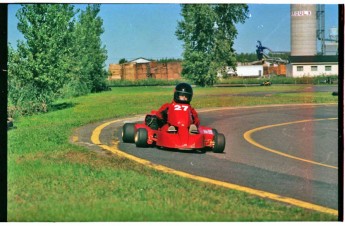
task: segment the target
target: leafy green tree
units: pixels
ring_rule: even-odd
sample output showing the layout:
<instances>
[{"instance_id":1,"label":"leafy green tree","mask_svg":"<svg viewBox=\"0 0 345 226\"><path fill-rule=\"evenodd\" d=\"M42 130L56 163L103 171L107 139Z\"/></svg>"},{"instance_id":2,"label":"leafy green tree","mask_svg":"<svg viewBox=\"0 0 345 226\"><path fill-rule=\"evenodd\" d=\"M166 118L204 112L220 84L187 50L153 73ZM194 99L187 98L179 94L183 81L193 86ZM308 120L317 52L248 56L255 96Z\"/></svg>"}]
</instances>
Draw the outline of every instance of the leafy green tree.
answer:
<instances>
[{"instance_id":1,"label":"leafy green tree","mask_svg":"<svg viewBox=\"0 0 345 226\"><path fill-rule=\"evenodd\" d=\"M18 29L24 36L25 40L17 43L17 50L10 48L9 55L9 63L8 67L9 73L9 97L11 102L19 108L26 109L27 113L38 111L46 111L48 107L60 93L63 86L70 78L71 74L70 68L71 60L71 54L72 36L75 12L73 6L66 4L23 4L16 15L19 20Z\"/></svg>"},{"instance_id":2,"label":"leafy green tree","mask_svg":"<svg viewBox=\"0 0 345 226\"><path fill-rule=\"evenodd\" d=\"M212 85L216 80L218 72L225 73L226 66L235 67L236 63L235 51L233 48L234 40L237 35L235 24L240 22L243 23L248 16L248 7L244 4L186 4L182 6L181 14L184 20L178 22L178 26L176 32L178 39L184 41L184 57L182 75L201 86Z\"/></svg>"},{"instance_id":3,"label":"leafy green tree","mask_svg":"<svg viewBox=\"0 0 345 226\"><path fill-rule=\"evenodd\" d=\"M119 60L119 64L123 64L129 62L124 58L122 58Z\"/></svg>"},{"instance_id":4,"label":"leafy green tree","mask_svg":"<svg viewBox=\"0 0 345 226\"><path fill-rule=\"evenodd\" d=\"M23 4L16 15L19 20L18 26L18 30L23 33L25 41L18 41L16 49L9 47L8 79L10 103L16 106L19 111L24 114L46 111L56 98L63 96L76 96L99 91L106 89L106 81L107 71L104 69L106 57L106 48L101 46L101 41L100 36L104 31L102 27L103 23L102 19L98 15L100 9L100 5L88 5L85 11L81 12L76 23L76 16L79 11L75 10L73 5L65 4Z\"/></svg>"},{"instance_id":5,"label":"leafy green tree","mask_svg":"<svg viewBox=\"0 0 345 226\"><path fill-rule=\"evenodd\" d=\"M104 31L103 27L103 20L97 15L100 11L100 4L93 4L87 6L85 11L82 11L76 24L75 29L74 37L75 43L74 47L75 49L75 56L79 72L74 79L79 86L83 86L81 88L89 92L97 92L106 89L106 83L107 71L104 69L105 65L105 61L107 58L107 53L105 47L106 46L102 46L101 35Z\"/></svg>"}]
</instances>

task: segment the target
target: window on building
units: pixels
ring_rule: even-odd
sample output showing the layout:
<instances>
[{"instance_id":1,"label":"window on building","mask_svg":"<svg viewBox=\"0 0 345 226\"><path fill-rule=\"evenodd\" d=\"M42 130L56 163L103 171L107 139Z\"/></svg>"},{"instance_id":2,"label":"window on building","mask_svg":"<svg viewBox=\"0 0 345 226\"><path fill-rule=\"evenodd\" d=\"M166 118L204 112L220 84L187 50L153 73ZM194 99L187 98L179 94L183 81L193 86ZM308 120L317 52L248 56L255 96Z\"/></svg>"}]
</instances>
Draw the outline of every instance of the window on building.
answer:
<instances>
[{"instance_id":1,"label":"window on building","mask_svg":"<svg viewBox=\"0 0 345 226\"><path fill-rule=\"evenodd\" d=\"M311 66L311 71L317 71L318 69L318 67L316 66Z\"/></svg>"},{"instance_id":2,"label":"window on building","mask_svg":"<svg viewBox=\"0 0 345 226\"><path fill-rule=\"evenodd\" d=\"M332 71L332 66L325 66L325 71Z\"/></svg>"},{"instance_id":3,"label":"window on building","mask_svg":"<svg viewBox=\"0 0 345 226\"><path fill-rule=\"evenodd\" d=\"M303 66L297 66L297 71L303 71Z\"/></svg>"}]
</instances>

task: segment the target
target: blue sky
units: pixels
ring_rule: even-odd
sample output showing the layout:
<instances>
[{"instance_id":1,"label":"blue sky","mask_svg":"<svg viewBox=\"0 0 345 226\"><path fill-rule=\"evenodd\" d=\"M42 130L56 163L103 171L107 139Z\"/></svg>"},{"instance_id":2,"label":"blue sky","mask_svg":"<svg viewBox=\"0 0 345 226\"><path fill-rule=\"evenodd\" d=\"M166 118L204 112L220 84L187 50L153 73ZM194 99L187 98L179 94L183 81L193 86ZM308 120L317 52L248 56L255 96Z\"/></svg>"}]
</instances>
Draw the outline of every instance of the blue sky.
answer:
<instances>
[{"instance_id":1,"label":"blue sky","mask_svg":"<svg viewBox=\"0 0 345 226\"><path fill-rule=\"evenodd\" d=\"M103 19L103 26L105 31L101 38L108 52L107 66L111 63L117 63L122 58L129 60L140 57L157 59L164 58L181 58L183 50L182 45L183 43L176 38L175 33L178 21L182 20L179 4L102 4L99 16ZM263 45L275 51L290 51L290 4L249 4L250 18L243 24L237 24L238 34L234 47L237 53L250 53L255 52L257 39L261 41ZM15 15L20 6L16 4L10 4L8 16L8 38L10 43L15 47L17 39L23 39L23 37L17 29L17 25L18 21ZM326 38L328 35L328 29L334 26L338 26L338 6L333 4L327 4L325 7L325 16ZM84 9L85 5L80 4L75 7Z\"/></svg>"}]
</instances>

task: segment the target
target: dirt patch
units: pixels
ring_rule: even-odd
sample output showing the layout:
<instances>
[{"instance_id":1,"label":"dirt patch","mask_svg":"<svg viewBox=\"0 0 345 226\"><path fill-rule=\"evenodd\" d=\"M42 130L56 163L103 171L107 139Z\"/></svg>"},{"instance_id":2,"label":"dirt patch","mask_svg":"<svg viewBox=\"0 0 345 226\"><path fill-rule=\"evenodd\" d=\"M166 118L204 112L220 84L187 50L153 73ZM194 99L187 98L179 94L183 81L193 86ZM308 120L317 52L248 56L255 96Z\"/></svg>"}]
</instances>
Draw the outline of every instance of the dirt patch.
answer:
<instances>
[{"instance_id":1,"label":"dirt patch","mask_svg":"<svg viewBox=\"0 0 345 226\"><path fill-rule=\"evenodd\" d=\"M44 159L46 155L46 154L39 152L40 153L27 154L18 156L15 160L17 164L23 163L26 162L30 162L40 159Z\"/></svg>"},{"instance_id":2,"label":"dirt patch","mask_svg":"<svg viewBox=\"0 0 345 226\"><path fill-rule=\"evenodd\" d=\"M114 158L114 155L109 154L101 155L98 154L93 152L86 152L70 151L68 152L60 155L60 157L61 161L66 162L78 164L88 165L94 168L97 168L112 167L116 164L117 166L118 164L117 158Z\"/></svg>"}]
</instances>

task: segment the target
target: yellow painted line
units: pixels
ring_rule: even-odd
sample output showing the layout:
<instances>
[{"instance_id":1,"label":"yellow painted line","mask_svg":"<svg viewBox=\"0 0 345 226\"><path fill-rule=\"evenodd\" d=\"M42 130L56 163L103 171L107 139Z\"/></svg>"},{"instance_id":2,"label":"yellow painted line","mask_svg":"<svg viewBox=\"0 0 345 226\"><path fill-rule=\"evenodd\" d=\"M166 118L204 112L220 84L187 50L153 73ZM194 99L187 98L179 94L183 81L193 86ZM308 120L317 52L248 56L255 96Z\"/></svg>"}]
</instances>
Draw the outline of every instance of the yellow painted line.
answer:
<instances>
[{"instance_id":1,"label":"yellow painted line","mask_svg":"<svg viewBox=\"0 0 345 226\"><path fill-rule=\"evenodd\" d=\"M257 142L252 138L252 134L259 131L276 127L294 124L310 122L315 121L336 120L339 118L326 118L324 119L312 119L296 121L283 123L259 127L248 131L243 134L244 139L246 140L253 145L257 147L267 151L273 153L289 158L305 162L312 164L334 169L338 169L338 167L333 166L302 158L287 154L277 150L272 149L260 144Z\"/></svg>"},{"instance_id":2,"label":"yellow painted line","mask_svg":"<svg viewBox=\"0 0 345 226\"><path fill-rule=\"evenodd\" d=\"M78 142L78 136L74 135L73 137L72 135L72 142Z\"/></svg>"},{"instance_id":3,"label":"yellow painted line","mask_svg":"<svg viewBox=\"0 0 345 226\"><path fill-rule=\"evenodd\" d=\"M258 190L225 182L212 179L204 177L194 175L184 172L172 169L165 166L153 163L149 161L126 153L121 151L117 147L117 145L113 146L109 146L101 143L100 139L100 135L103 129L111 124L124 120L118 120L110 121L100 125L93 130L91 137L91 141L98 146L115 154L132 160L136 162L157 170L164 172L199 181L216 185L235 190L244 192L246 193L264 198L266 198L300 207L321 212L330 214L338 216L338 212L337 210L324 207L292 198L287 197L283 197L279 195L260 190Z\"/></svg>"}]
</instances>

